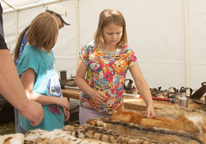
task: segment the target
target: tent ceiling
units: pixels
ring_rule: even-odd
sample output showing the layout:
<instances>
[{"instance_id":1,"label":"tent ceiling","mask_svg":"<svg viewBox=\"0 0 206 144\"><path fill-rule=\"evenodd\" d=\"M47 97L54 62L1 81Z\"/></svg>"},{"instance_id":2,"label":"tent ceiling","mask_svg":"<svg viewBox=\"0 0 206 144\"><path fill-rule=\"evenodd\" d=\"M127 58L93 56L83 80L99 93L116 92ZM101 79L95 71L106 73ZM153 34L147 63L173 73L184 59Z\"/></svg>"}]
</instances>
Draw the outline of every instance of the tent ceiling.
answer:
<instances>
[{"instance_id":1,"label":"tent ceiling","mask_svg":"<svg viewBox=\"0 0 206 144\"><path fill-rule=\"evenodd\" d=\"M36 4L48 2L57 1L57 0L1 0L1 4L4 11L12 9L10 8L13 7L19 9L21 7L25 7L30 5L34 5ZM61 0L58 0L59 1Z\"/></svg>"}]
</instances>

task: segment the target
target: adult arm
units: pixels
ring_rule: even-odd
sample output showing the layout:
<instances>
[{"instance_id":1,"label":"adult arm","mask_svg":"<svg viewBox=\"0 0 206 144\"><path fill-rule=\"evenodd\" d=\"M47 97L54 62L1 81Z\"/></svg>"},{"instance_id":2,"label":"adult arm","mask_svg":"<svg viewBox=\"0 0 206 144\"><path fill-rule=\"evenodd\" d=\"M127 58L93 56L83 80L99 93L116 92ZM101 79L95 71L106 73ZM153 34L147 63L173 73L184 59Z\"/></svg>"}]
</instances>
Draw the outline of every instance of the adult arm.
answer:
<instances>
[{"instance_id":1,"label":"adult arm","mask_svg":"<svg viewBox=\"0 0 206 144\"><path fill-rule=\"evenodd\" d=\"M44 112L42 107L40 104L33 101L28 100L23 87L19 78L17 71L10 53L7 49L0 49L0 94L10 103L16 108L19 110L22 115L31 121L31 125L35 126L39 124L42 120L44 116Z\"/></svg>"},{"instance_id":2,"label":"adult arm","mask_svg":"<svg viewBox=\"0 0 206 144\"><path fill-rule=\"evenodd\" d=\"M136 63L131 67L129 69L131 74L135 82L136 87L138 90L143 99L147 106L147 117L154 118L155 118L155 113L153 103L152 97L147 83L143 76L139 66L138 63Z\"/></svg>"},{"instance_id":3,"label":"adult arm","mask_svg":"<svg viewBox=\"0 0 206 144\"><path fill-rule=\"evenodd\" d=\"M55 104L59 106L64 107L68 110L69 110L70 106L68 99L64 97L59 98L57 97L42 95L37 93L33 91L32 91L34 84L34 82L36 74L34 70L30 68L29 69L23 72L21 76L21 81L25 90L26 93L29 100L32 100L42 104L43 105Z\"/></svg>"},{"instance_id":4,"label":"adult arm","mask_svg":"<svg viewBox=\"0 0 206 144\"><path fill-rule=\"evenodd\" d=\"M83 61L80 56L79 59L79 60L76 73L75 78L75 82L80 89L88 95L91 96L95 103L99 104L105 100L109 98L103 93L103 92L92 89L86 82L85 79L86 72L88 67Z\"/></svg>"}]
</instances>

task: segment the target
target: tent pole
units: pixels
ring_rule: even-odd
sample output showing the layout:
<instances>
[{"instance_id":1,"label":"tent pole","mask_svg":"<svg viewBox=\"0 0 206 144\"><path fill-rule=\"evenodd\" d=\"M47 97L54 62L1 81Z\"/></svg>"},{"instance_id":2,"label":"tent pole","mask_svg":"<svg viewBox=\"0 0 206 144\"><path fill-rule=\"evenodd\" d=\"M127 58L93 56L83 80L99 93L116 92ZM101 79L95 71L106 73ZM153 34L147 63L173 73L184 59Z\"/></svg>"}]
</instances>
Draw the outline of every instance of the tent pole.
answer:
<instances>
[{"instance_id":1,"label":"tent pole","mask_svg":"<svg viewBox=\"0 0 206 144\"><path fill-rule=\"evenodd\" d=\"M189 51L189 39L188 24L188 0L184 0L183 4L184 2L184 39L185 55L185 81L186 87L189 87L190 85L190 66Z\"/></svg>"},{"instance_id":2,"label":"tent pole","mask_svg":"<svg viewBox=\"0 0 206 144\"><path fill-rule=\"evenodd\" d=\"M76 40L77 54L77 65L78 63L79 56L80 46L80 41L79 26L79 0L75 0L75 9L76 23Z\"/></svg>"},{"instance_id":3,"label":"tent pole","mask_svg":"<svg viewBox=\"0 0 206 144\"><path fill-rule=\"evenodd\" d=\"M16 42L17 44L18 34L18 10L15 9L15 23L16 29L15 31L16 39L15 38Z\"/></svg>"}]
</instances>

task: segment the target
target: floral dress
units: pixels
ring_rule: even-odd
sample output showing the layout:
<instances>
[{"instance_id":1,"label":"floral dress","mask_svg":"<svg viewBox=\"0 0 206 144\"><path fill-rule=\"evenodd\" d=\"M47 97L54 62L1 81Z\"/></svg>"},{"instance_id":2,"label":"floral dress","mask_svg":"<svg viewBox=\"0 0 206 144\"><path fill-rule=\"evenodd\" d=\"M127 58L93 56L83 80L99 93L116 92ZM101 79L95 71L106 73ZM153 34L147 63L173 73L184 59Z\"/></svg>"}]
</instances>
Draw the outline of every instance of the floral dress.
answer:
<instances>
[{"instance_id":1,"label":"floral dress","mask_svg":"<svg viewBox=\"0 0 206 144\"><path fill-rule=\"evenodd\" d=\"M126 74L128 69L132 66L137 62L137 58L133 50L127 46L124 46L114 53L111 53L105 52L95 45L94 41L93 41L83 46L80 52L80 55L82 59L88 67L87 72L86 81L87 83L92 89L101 91L105 93L108 98L108 99L103 102L100 104L95 103L91 97L85 93L81 91L80 98L80 106L84 108L89 109L108 114L112 114L120 109L122 109L123 99L123 93Z\"/></svg>"}]
</instances>

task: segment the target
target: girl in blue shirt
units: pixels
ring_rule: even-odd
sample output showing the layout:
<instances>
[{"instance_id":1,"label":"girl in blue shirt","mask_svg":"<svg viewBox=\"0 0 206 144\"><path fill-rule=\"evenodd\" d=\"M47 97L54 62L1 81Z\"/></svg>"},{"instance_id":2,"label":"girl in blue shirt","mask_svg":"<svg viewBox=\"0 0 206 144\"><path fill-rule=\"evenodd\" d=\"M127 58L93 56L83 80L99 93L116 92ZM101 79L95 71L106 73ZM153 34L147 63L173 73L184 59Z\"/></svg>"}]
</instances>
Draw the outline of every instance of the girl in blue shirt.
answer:
<instances>
[{"instance_id":1,"label":"girl in blue shirt","mask_svg":"<svg viewBox=\"0 0 206 144\"><path fill-rule=\"evenodd\" d=\"M39 128L45 130L51 131L55 129L62 129L64 126L64 121L68 120L69 116L69 107L70 107L68 99L62 96L61 87L59 82L57 73L55 71L55 60L52 49L56 42L58 34L59 28L56 20L53 16L46 12L42 12L32 21L25 36L28 41L20 58L17 66L17 70L20 77L26 93L28 98L35 101L41 103L44 110L44 118L40 124L36 126L31 126L29 120L22 116L21 117L20 125L26 132L30 130Z\"/></svg>"}]
</instances>

